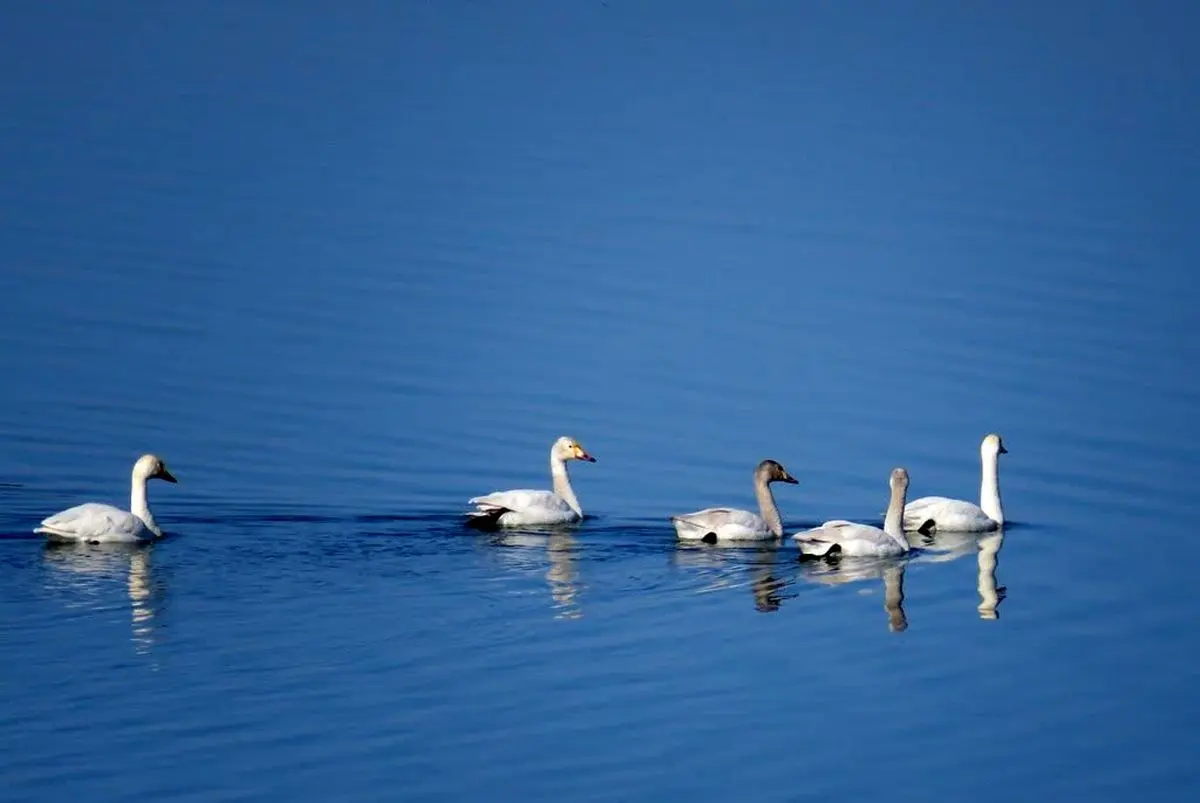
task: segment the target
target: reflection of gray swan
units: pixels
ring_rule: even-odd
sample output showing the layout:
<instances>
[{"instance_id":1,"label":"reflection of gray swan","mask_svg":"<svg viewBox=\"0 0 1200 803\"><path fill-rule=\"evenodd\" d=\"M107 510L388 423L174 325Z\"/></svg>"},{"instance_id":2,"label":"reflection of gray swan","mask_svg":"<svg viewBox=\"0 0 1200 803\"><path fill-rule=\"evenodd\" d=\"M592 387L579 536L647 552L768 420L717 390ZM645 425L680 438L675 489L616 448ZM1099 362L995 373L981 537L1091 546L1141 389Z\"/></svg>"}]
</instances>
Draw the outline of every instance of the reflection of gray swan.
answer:
<instances>
[{"instance_id":1,"label":"reflection of gray swan","mask_svg":"<svg viewBox=\"0 0 1200 803\"><path fill-rule=\"evenodd\" d=\"M125 578L131 609L131 637L137 652L146 654L154 644L154 621L156 614L151 571L151 547L138 545L123 545L115 544L104 546L58 543L48 543L44 554L46 563L55 569L57 576L66 581L73 591L88 593L98 580Z\"/></svg>"},{"instance_id":2,"label":"reflection of gray swan","mask_svg":"<svg viewBox=\"0 0 1200 803\"><path fill-rule=\"evenodd\" d=\"M756 611L764 612L776 612L782 604L784 588L788 583L777 577L774 570L779 550L776 544L758 542L753 547L744 542L721 542L704 545L691 541L678 541L672 560L677 566L697 570L709 581L703 590L707 592L728 588L735 589L746 584L742 573L747 573Z\"/></svg>"}]
</instances>

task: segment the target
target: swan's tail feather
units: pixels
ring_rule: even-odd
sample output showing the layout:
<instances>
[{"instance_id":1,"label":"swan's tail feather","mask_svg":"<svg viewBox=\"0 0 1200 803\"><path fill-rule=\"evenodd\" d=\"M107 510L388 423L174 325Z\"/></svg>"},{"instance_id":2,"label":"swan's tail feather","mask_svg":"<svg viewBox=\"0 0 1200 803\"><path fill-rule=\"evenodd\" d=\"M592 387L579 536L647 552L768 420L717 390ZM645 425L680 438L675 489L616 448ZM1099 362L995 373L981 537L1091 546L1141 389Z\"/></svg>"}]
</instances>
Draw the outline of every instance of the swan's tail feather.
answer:
<instances>
[{"instance_id":1,"label":"swan's tail feather","mask_svg":"<svg viewBox=\"0 0 1200 803\"><path fill-rule=\"evenodd\" d=\"M471 528L488 531L498 529L500 517L510 509L500 506L494 506L480 505L477 509L466 512L466 525Z\"/></svg>"},{"instance_id":2,"label":"swan's tail feather","mask_svg":"<svg viewBox=\"0 0 1200 803\"><path fill-rule=\"evenodd\" d=\"M796 539L800 552L800 560L839 556L842 550L840 545L832 542L813 538L811 539Z\"/></svg>"},{"instance_id":3,"label":"swan's tail feather","mask_svg":"<svg viewBox=\"0 0 1200 803\"><path fill-rule=\"evenodd\" d=\"M688 540L699 540L707 542L711 542L709 539L710 535L713 542L717 539L715 533L709 532L706 527L684 516L672 516L670 520L675 527L678 537Z\"/></svg>"}]
</instances>

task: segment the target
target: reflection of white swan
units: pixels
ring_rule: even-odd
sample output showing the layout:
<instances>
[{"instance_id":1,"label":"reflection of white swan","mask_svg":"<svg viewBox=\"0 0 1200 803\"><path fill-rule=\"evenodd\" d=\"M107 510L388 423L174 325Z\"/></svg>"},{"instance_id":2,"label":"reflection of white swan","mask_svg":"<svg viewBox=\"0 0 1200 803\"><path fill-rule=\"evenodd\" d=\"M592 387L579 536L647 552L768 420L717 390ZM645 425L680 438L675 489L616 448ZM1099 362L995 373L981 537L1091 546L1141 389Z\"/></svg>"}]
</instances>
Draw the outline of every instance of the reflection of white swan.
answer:
<instances>
[{"instance_id":1,"label":"reflection of white swan","mask_svg":"<svg viewBox=\"0 0 1200 803\"><path fill-rule=\"evenodd\" d=\"M978 533L949 531L944 533L940 531L931 533L914 533L907 535L916 553L909 562L914 563L941 563L950 562L974 553L977 549Z\"/></svg>"},{"instance_id":2,"label":"reflection of white swan","mask_svg":"<svg viewBox=\"0 0 1200 803\"><path fill-rule=\"evenodd\" d=\"M569 532L538 533L516 531L497 535L492 541L502 546L523 551L522 559L514 562L531 569L534 563L526 558L529 550L544 549L549 565L544 575L549 587L556 619L577 619L583 616L579 594L578 573L576 557L577 541Z\"/></svg>"},{"instance_id":3,"label":"reflection of white swan","mask_svg":"<svg viewBox=\"0 0 1200 803\"><path fill-rule=\"evenodd\" d=\"M583 616L577 583L578 574L575 557L576 543L575 538L569 534L559 533L548 536L546 545L549 568L545 575L556 610L556 618L575 619Z\"/></svg>"},{"instance_id":4,"label":"reflection of white swan","mask_svg":"<svg viewBox=\"0 0 1200 803\"><path fill-rule=\"evenodd\" d=\"M1003 528L979 539L978 564L978 581L977 588L981 600L977 609L982 620L995 620L999 618L998 607L1006 595L1006 588L997 586L996 573L998 562L998 554L1004 539Z\"/></svg>"},{"instance_id":5,"label":"reflection of white swan","mask_svg":"<svg viewBox=\"0 0 1200 803\"><path fill-rule=\"evenodd\" d=\"M44 553L47 564L56 570L56 576L65 581L76 595L95 597L104 593L108 581L124 577L125 589L131 608L131 637L136 653L148 655L155 643L155 592L151 572L151 546L117 544L95 545L48 543Z\"/></svg>"},{"instance_id":6,"label":"reflection of white swan","mask_svg":"<svg viewBox=\"0 0 1200 803\"><path fill-rule=\"evenodd\" d=\"M1006 589L997 586L995 574L998 561L998 553L1004 540L1004 529L1001 529L985 534L962 532L940 532L925 534L915 534L911 536L915 547L920 547L920 553L911 559L910 563L940 563L953 561L971 554L976 554L978 563L977 586L981 601L978 606L980 617L986 620L998 619L997 608L1005 597Z\"/></svg>"},{"instance_id":7,"label":"reflection of white swan","mask_svg":"<svg viewBox=\"0 0 1200 803\"><path fill-rule=\"evenodd\" d=\"M805 577L811 582L822 585L844 585L879 578L884 582L884 608L888 616L888 627L891 632L901 632L907 629L908 621L903 607L904 597L903 585L906 563L893 560L844 559L834 565L823 562L805 564Z\"/></svg>"}]
</instances>

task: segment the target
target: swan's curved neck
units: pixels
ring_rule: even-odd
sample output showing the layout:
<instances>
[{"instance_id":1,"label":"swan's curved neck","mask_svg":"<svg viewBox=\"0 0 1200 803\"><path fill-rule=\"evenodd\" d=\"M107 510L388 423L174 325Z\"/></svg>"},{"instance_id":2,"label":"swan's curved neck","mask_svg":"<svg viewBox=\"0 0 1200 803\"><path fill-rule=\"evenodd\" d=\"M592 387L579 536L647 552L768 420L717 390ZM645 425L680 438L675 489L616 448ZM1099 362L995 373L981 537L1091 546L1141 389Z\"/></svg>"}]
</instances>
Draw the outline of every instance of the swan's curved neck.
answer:
<instances>
[{"instance_id":1,"label":"swan's curved neck","mask_svg":"<svg viewBox=\"0 0 1200 803\"><path fill-rule=\"evenodd\" d=\"M550 457L550 463L554 493L561 498L582 518L583 512L571 486L565 461L552 450Z\"/></svg>"},{"instance_id":2,"label":"swan's curved neck","mask_svg":"<svg viewBox=\"0 0 1200 803\"><path fill-rule=\"evenodd\" d=\"M998 479L998 454L992 453L982 455L982 475L980 495L980 507L988 517L1000 524L1004 523Z\"/></svg>"},{"instance_id":3,"label":"swan's curved neck","mask_svg":"<svg viewBox=\"0 0 1200 803\"><path fill-rule=\"evenodd\" d=\"M906 488L902 485L897 485L891 488L891 495L884 522L884 532L897 541L907 550L910 546L903 529L903 515L906 499Z\"/></svg>"},{"instance_id":4,"label":"swan's curved neck","mask_svg":"<svg viewBox=\"0 0 1200 803\"><path fill-rule=\"evenodd\" d=\"M762 476L755 474L755 491L762 517L775 537L782 537L783 531L781 516L769 484Z\"/></svg>"},{"instance_id":5,"label":"swan's curved neck","mask_svg":"<svg viewBox=\"0 0 1200 803\"><path fill-rule=\"evenodd\" d=\"M132 483L130 509L132 513L142 520L155 535L161 537L162 532L156 523L149 509L147 497L147 479L136 473L132 477Z\"/></svg>"}]
</instances>

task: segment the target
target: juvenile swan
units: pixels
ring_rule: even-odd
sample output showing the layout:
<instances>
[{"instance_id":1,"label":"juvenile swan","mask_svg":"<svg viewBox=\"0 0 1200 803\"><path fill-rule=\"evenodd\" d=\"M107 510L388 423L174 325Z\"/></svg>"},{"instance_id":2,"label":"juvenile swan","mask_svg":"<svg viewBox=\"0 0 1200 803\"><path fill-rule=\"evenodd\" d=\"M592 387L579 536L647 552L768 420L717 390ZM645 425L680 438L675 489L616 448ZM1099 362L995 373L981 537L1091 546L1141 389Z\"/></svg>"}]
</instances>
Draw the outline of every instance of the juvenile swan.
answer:
<instances>
[{"instance_id":1,"label":"juvenile swan","mask_svg":"<svg viewBox=\"0 0 1200 803\"><path fill-rule=\"evenodd\" d=\"M711 543L727 540L762 540L781 537L783 533L782 521L769 484L773 482L798 483L778 462L768 459L758 464L754 473L755 492L762 516L749 511L727 508L710 508L687 514L671 517L679 539Z\"/></svg>"},{"instance_id":2,"label":"juvenile swan","mask_svg":"<svg viewBox=\"0 0 1200 803\"><path fill-rule=\"evenodd\" d=\"M934 496L917 499L907 505L904 512L904 526L906 530L926 532L940 531L963 532L977 532L993 530L1004 524L998 480L998 455L1008 453L999 434L986 435L981 444L982 475L979 505L966 501Z\"/></svg>"},{"instance_id":3,"label":"juvenile swan","mask_svg":"<svg viewBox=\"0 0 1200 803\"><path fill-rule=\"evenodd\" d=\"M467 512L469 526L483 528L565 524L583 519L583 512L571 486L566 466L568 460L596 462L575 439L565 436L559 438L553 445L550 452L550 464L554 491L522 489L498 492L473 498L468 502L476 508Z\"/></svg>"},{"instance_id":4,"label":"juvenile swan","mask_svg":"<svg viewBox=\"0 0 1200 803\"><path fill-rule=\"evenodd\" d=\"M908 472L903 467L892 470L889 482L891 494L883 529L841 520L828 521L817 528L796 533L793 537L804 555L825 557L837 555L849 557L891 557L906 553L911 548L902 530L902 517L909 480Z\"/></svg>"},{"instance_id":5,"label":"juvenile swan","mask_svg":"<svg viewBox=\"0 0 1200 803\"><path fill-rule=\"evenodd\" d=\"M70 508L47 518L33 531L57 539L94 543L149 541L164 536L148 508L146 482L150 479L161 479L174 484L178 482L160 458L152 454L144 454L135 462L132 472L131 512L107 504L87 503Z\"/></svg>"}]
</instances>

